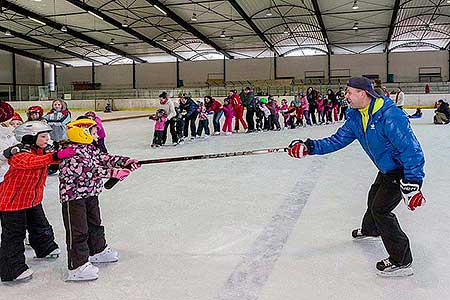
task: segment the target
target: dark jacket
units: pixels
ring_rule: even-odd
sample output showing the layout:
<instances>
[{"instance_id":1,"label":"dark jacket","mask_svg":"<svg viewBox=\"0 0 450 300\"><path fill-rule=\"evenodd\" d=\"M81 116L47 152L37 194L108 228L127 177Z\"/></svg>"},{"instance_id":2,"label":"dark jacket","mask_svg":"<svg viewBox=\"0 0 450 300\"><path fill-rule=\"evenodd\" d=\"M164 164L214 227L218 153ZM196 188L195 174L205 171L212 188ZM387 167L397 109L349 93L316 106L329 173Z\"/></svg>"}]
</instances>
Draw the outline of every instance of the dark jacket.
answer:
<instances>
[{"instance_id":1,"label":"dark jacket","mask_svg":"<svg viewBox=\"0 0 450 300\"><path fill-rule=\"evenodd\" d=\"M187 100L185 104L184 104L180 101L179 107L180 111L186 110L186 114L185 117L188 118L194 113L196 113L198 108L198 104L194 102L191 98L187 98Z\"/></svg>"},{"instance_id":2,"label":"dark jacket","mask_svg":"<svg viewBox=\"0 0 450 300\"><path fill-rule=\"evenodd\" d=\"M244 98L241 98L242 104L243 106L247 108L247 110L255 110L255 106L256 106L254 94L253 92L250 92L246 94L244 92Z\"/></svg>"},{"instance_id":3,"label":"dark jacket","mask_svg":"<svg viewBox=\"0 0 450 300\"><path fill-rule=\"evenodd\" d=\"M443 113L448 118L446 119L450 119L450 113L449 104L445 102L443 102L436 111L437 112Z\"/></svg>"}]
</instances>

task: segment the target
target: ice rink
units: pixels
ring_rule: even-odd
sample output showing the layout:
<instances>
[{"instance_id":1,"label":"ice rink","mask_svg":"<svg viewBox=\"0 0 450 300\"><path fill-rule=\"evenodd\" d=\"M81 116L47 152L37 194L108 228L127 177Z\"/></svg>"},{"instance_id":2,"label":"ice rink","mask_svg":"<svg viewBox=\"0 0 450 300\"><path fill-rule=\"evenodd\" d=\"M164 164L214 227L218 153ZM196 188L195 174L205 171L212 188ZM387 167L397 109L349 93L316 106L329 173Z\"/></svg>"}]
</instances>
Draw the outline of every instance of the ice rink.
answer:
<instances>
[{"instance_id":1,"label":"ice rink","mask_svg":"<svg viewBox=\"0 0 450 300\"><path fill-rule=\"evenodd\" d=\"M425 110L423 119L412 121L414 130L420 140L426 156L424 194L428 201L426 206L411 213L402 202L395 211L402 227L410 238L415 275L405 278L387 279L376 276L375 262L387 256L381 241L352 241L351 230L359 226L366 206L367 193L378 172L357 142L333 154L296 160L283 153L173 163L144 166L114 188L100 195L103 219L109 245L120 252L121 259L118 263L100 266L99 279L93 282L67 283L63 281L66 269L65 235L58 196L57 177L49 177L44 205L63 255L56 261L38 261L33 259L34 251L27 249L27 264L36 272L30 282L19 284L0 284L0 299L108 299L196 300L217 299L223 300L236 299L284 300L315 299L388 299L403 300L426 299L450 299L450 210L449 206L450 184L449 160L450 140L450 126L432 126L432 110ZM293 138L318 138L334 133L340 124L274 132L214 137L178 146L153 149L149 147L153 132L153 123L145 118L105 123L109 152L141 159L268 148L287 146Z\"/></svg>"}]
</instances>

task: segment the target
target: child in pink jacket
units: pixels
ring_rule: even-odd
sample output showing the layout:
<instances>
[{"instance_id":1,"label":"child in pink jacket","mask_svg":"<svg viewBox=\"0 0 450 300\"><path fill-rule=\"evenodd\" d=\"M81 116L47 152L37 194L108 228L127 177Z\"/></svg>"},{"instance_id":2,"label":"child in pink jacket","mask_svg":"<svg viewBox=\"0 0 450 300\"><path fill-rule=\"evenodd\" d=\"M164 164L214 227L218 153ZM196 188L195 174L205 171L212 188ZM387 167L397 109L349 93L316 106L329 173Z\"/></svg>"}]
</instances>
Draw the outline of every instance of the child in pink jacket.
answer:
<instances>
[{"instance_id":1,"label":"child in pink jacket","mask_svg":"<svg viewBox=\"0 0 450 300\"><path fill-rule=\"evenodd\" d=\"M319 122L320 124L324 123L324 119L325 105L323 96L319 96L317 100L316 99L316 104L319 118Z\"/></svg>"},{"instance_id":2,"label":"child in pink jacket","mask_svg":"<svg viewBox=\"0 0 450 300\"><path fill-rule=\"evenodd\" d=\"M222 109L224 113L225 117L225 121L223 127L222 126L222 131L227 135L231 135L232 133L232 122L234 114L234 111L232 105L229 100L228 98L225 98L223 103L223 107Z\"/></svg>"},{"instance_id":3,"label":"child in pink jacket","mask_svg":"<svg viewBox=\"0 0 450 300\"><path fill-rule=\"evenodd\" d=\"M151 147L153 148L162 146L163 142L163 138L165 125L167 121L167 117L166 113L164 109L159 109L156 113L148 118L155 121L153 141Z\"/></svg>"},{"instance_id":4,"label":"child in pink jacket","mask_svg":"<svg viewBox=\"0 0 450 300\"><path fill-rule=\"evenodd\" d=\"M96 122L98 130L97 135L98 133L98 139L97 143L99 148L101 151L101 152L106 153L108 152L106 147L105 144L106 133L104 128L102 122L101 118L96 115L95 112L91 111L87 112L84 116L88 117Z\"/></svg>"}]
</instances>

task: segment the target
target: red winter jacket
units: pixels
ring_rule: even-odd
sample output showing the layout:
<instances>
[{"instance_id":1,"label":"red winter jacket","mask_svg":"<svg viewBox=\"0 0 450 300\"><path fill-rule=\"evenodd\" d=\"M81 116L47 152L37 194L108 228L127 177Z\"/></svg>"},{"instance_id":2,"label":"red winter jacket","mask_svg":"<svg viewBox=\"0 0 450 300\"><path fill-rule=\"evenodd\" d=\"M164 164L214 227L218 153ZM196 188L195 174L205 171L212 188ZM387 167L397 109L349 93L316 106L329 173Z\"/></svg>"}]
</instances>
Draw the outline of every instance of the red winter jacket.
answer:
<instances>
[{"instance_id":1,"label":"red winter jacket","mask_svg":"<svg viewBox=\"0 0 450 300\"><path fill-rule=\"evenodd\" d=\"M205 107L206 107L208 112L212 112L217 113L221 111L222 111L222 104L216 100L214 99L208 103L205 103Z\"/></svg>"},{"instance_id":2,"label":"red winter jacket","mask_svg":"<svg viewBox=\"0 0 450 300\"><path fill-rule=\"evenodd\" d=\"M52 158L52 153L43 154L43 150L39 148L30 153L24 152L16 154L8 160L10 167L8 171L5 175L4 180L0 185L0 211L17 211L30 208L38 205L42 202L45 183L47 178L48 171L47 167L51 164L56 162Z\"/></svg>"}]
</instances>

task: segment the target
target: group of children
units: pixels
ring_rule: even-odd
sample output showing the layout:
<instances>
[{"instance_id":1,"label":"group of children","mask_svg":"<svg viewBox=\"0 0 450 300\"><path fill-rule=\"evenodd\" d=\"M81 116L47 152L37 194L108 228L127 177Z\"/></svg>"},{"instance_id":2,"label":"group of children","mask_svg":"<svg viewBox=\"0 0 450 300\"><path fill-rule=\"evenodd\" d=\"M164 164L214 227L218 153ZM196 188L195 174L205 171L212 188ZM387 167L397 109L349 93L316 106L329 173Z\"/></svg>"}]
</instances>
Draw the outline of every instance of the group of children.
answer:
<instances>
[{"instance_id":1,"label":"group of children","mask_svg":"<svg viewBox=\"0 0 450 300\"><path fill-rule=\"evenodd\" d=\"M169 113L164 109L160 109L148 118L155 121L154 135L151 147L161 147L165 142L167 133L168 123L172 121L174 130L172 135L176 134L176 138L172 137L175 145L181 143L188 135L187 120L189 120L191 131L191 139L200 138L205 131L205 139L211 135L208 115L213 114L212 119L213 123L214 135L230 135L234 132L239 132L240 123L247 132L288 129L292 129L299 126L328 124L346 119L345 112L348 107L348 102L345 98L342 89L335 94L332 90L328 90L327 95L315 94L312 102L304 92L300 92L297 98L288 104L288 100L282 99L280 104L273 96L263 97L254 97L252 107L255 117L255 130L247 130L248 126L243 117L244 107L240 96L236 90L230 90L229 95L221 103L210 96L206 96L202 101L195 101L188 95L184 94L180 96L178 108L174 105L173 101L168 99L167 93L161 93L161 104L171 103L174 107L169 109L174 112ZM224 116L223 124L220 128L220 118ZM315 112L317 110L318 122L316 122ZM198 117L197 129L195 129L195 122ZM280 125L280 114L283 122ZM233 118L235 121L233 130Z\"/></svg>"},{"instance_id":2,"label":"group of children","mask_svg":"<svg viewBox=\"0 0 450 300\"><path fill-rule=\"evenodd\" d=\"M27 231L30 246L35 252L36 258L53 259L58 258L61 252L55 240L53 230L45 215L42 205L45 184L50 166L59 164L59 189L68 255L68 271L65 280L72 281L93 280L98 278L98 268L92 264L115 262L119 259L118 253L106 244L104 229L101 222L98 197L103 187L103 178L125 179L130 173L140 167L138 161L127 157L108 154L99 137L100 127L93 112L86 113L73 122L63 100L55 100L49 113L44 116L42 108L37 106L30 107L27 111L28 120L23 123L10 105L5 102L0 102L0 121L12 127L0 127L0 164L1 168L0 197L0 215L2 230L0 252L0 277L2 281L21 281L31 279L33 272L26 264L24 239ZM55 143L50 143L50 136Z\"/></svg>"}]
</instances>

